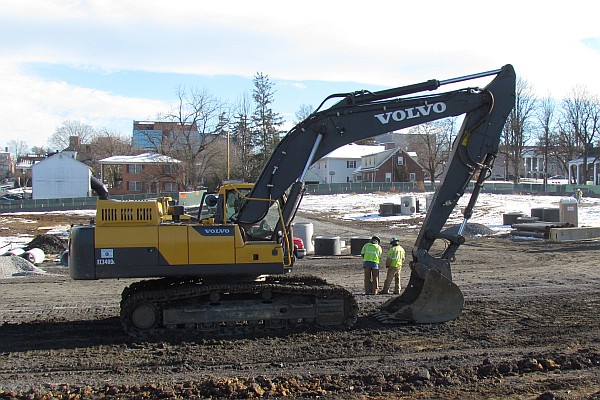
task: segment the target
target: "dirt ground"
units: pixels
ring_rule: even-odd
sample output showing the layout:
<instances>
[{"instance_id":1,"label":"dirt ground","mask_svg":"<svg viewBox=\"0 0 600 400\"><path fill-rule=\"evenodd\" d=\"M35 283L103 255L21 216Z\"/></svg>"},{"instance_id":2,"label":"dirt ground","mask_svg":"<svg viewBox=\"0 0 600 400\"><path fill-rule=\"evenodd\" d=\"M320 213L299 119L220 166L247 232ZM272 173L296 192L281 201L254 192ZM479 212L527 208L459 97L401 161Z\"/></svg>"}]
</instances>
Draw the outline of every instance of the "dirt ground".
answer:
<instances>
[{"instance_id":1,"label":"dirt ground","mask_svg":"<svg viewBox=\"0 0 600 400\"><path fill-rule=\"evenodd\" d=\"M65 268L51 262L42 265L46 275L0 279L0 399L21 398L138 398L303 398L346 399L387 398L440 399L600 399L600 241L556 243L539 240L518 241L507 237L471 237L459 250L453 268L454 280L466 295L465 311L457 320L442 324L389 326L380 324L370 315L388 296L363 296L361 260L357 256L308 257L296 263L297 273L316 275L349 289L356 296L359 306L359 321L350 329L281 334L250 338L201 338L185 340L135 341L123 333L118 317L120 293L132 280L71 281ZM410 252L417 232L413 229L400 232L381 223L332 221L324 217L299 215L298 221L313 221L316 235L336 235L344 239L376 233L385 238L400 236L402 246ZM86 221L85 216L66 219L60 215L24 216L0 215L0 235L39 234L40 228ZM402 282L408 282L409 268L403 268ZM29 223L16 223L15 218L28 219Z\"/></svg>"}]
</instances>

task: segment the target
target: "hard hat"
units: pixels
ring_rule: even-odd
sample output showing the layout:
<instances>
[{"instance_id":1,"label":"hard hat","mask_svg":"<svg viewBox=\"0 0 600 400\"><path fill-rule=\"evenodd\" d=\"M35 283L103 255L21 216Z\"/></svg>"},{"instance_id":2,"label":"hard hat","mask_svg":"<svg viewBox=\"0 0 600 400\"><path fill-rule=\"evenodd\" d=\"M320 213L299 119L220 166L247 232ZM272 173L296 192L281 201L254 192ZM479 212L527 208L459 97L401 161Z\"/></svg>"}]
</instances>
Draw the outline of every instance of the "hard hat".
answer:
<instances>
[{"instance_id":1,"label":"hard hat","mask_svg":"<svg viewBox=\"0 0 600 400\"><path fill-rule=\"evenodd\" d=\"M396 237L392 237L390 241L390 244L393 244L395 242L399 242L399 239Z\"/></svg>"},{"instance_id":2,"label":"hard hat","mask_svg":"<svg viewBox=\"0 0 600 400\"><path fill-rule=\"evenodd\" d=\"M378 241L376 242L380 243L381 242L379 237L377 236L372 236L371 241L372 242Z\"/></svg>"}]
</instances>

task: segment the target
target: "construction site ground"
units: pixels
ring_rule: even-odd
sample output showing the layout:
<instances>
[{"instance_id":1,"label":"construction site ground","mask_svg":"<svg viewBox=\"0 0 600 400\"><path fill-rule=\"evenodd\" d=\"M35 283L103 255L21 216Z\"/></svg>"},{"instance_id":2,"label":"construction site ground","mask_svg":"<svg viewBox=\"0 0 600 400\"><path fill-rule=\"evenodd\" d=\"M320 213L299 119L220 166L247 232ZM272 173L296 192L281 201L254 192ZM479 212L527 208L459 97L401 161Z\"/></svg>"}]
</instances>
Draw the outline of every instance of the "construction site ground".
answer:
<instances>
[{"instance_id":1,"label":"construction site ground","mask_svg":"<svg viewBox=\"0 0 600 400\"><path fill-rule=\"evenodd\" d=\"M358 298L359 321L350 329L300 332L248 337L161 339L142 341L129 338L122 330L119 319L120 292L134 280L72 281L66 268L51 260L40 266L47 274L1 278L0 286L0 399L17 398L117 398L296 398L353 399L388 398L439 399L600 399L600 241L554 243L544 240L517 240L506 237L469 237L457 254L452 276L467 298L463 314L455 321L429 325L382 325L370 316L389 295L364 296L361 257L349 255L323 257L309 256L296 262L296 273L315 275L348 289ZM333 221L325 215L299 215L297 220L314 223L315 234L339 236L346 240L356 236L399 236L409 254L417 233L416 229L393 230L384 222ZM0 215L0 236L37 235L50 227L86 222L86 218L58 214ZM408 281L409 267L402 270L402 283Z\"/></svg>"}]
</instances>

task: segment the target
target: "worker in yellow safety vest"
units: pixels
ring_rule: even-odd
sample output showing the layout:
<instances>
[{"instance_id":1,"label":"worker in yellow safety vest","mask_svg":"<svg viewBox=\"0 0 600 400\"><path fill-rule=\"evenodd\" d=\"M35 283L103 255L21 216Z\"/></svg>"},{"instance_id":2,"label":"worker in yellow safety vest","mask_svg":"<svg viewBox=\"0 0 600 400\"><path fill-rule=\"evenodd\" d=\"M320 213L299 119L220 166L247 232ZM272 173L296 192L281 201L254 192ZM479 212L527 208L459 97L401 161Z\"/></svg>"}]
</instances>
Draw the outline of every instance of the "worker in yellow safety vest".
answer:
<instances>
[{"instance_id":1,"label":"worker in yellow safety vest","mask_svg":"<svg viewBox=\"0 0 600 400\"><path fill-rule=\"evenodd\" d=\"M361 248L361 254L363 258L364 278L364 282L365 294L377 294L379 287L379 266L382 250L379 237L374 236Z\"/></svg>"},{"instance_id":2,"label":"worker in yellow safety vest","mask_svg":"<svg viewBox=\"0 0 600 400\"><path fill-rule=\"evenodd\" d=\"M387 273L381 294L389 294L390 286L391 288L392 278L395 282L395 287L394 294L399 294L401 289L400 282L400 273L405 257L405 250L400 246L398 237L392 237L390 241L391 246L387 254L386 263Z\"/></svg>"}]
</instances>

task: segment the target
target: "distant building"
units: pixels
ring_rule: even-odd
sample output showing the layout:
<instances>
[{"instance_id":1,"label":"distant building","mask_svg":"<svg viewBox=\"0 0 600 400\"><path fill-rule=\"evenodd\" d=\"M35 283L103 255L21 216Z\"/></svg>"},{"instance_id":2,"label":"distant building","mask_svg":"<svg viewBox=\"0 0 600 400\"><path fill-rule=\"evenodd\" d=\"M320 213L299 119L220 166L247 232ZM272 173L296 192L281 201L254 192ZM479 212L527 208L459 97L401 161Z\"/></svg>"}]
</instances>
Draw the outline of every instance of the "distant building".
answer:
<instances>
[{"instance_id":1,"label":"distant building","mask_svg":"<svg viewBox=\"0 0 600 400\"><path fill-rule=\"evenodd\" d=\"M32 170L33 165L45 159L47 157L44 155L26 155L18 158L15 167L15 178L18 185L22 187L26 187L31 186Z\"/></svg>"},{"instance_id":2,"label":"distant building","mask_svg":"<svg viewBox=\"0 0 600 400\"><path fill-rule=\"evenodd\" d=\"M107 184L110 195L117 195L174 192L180 191L178 182L182 181L181 176L182 172L179 167L180 161L164 155L155 153L145 153L134 156L114 156L103 159L99 161L101 168L101 181Z\"/></svg>"},{"instance_id":3,"label":"distant building","mask_svg":"<svg viewBox=\"0 0 600 400\"><path fill-rule=\"evenodd\" d=\"M0 152L0 182L7 179L14 177L15 173L15 162L13 154L8 151L6 147L4 152Z\"/></svg>"},{"instance_id":4,"label":"distant building","mask_svg":"<svg viewBox=\"0 0 600 400\"><path fill-rule=\"evenodd\" d=\"M361 159L361 166L356 171L357 181L376 182L424 182L425 174L424 168L420 165L414 152L408 152L400 148L393 148L377 153L363 156Z\"/></svg>"},{"instance_id":5,"label":"distant building","mask_svg":"<svg viewBox=\"0 0 600 400\"><path fill-rule=\"evenodd\" d=\"M584 164L583 155L581 155L575 159L569 161L568 164L569 169L568 176L568 182L580 184L584 184L589 183L593 185L600 185L600 147L594 147L589 150L587 155L588 177L588 181L584 182L583 168Z\"/></svg>"},{"instance_id":6,"label":"distant building","mask_svg":"<svg viewBox=\"0 0 600 400\"><path fill-rule=\"evenodd\" d=\"M355 170L361 166L361 158L366 155L381 152L385 150L385 146L375 145L366 145L348 144L333 151L314 163L310 168L311 178L316 180L320 183L344 183L354 181Z\"/></svg>"},{"instance_id":7,"label":"distant building","mask_svg":"<svg viewBox=\"0 0 600 400\"><path fill-rule=\"evenodd\" d=\"M538 146L527 146L522 149L519 172L519 178L543 179L546 168L548 178L555 176L564 176L568 175L558 158L552 154L548 154L548 159L544 167L544 155ZM514 163L507 155L505 149L501 147L493 166L491 174L491 179L500 180L514 180Z\"/></svg>"},{"instance_id":8,"label":"distant building","mask_svg":"<svg viewBox=\"0 0 600 400\"><path fill-rule=\"evenodd\" d=\"M46 158L32 165L31 169L32 175L32 199L46 199L65 198L86 197L90 195L90 186L91 172L88 166L76 160L73 152L61 152Z\"/></svg>"},{"instance_id":9,"label":"distant building","mask_svg":"<svg viewBox=\"0 0 600 400\"><path fill-rule=\"evenodd\" d=\"M133 126L132 147L137 150L146 151L151 151L155 152L161 149L165 146L176 147L178 142L178 138L183 130L197 136L198 143L202 138L195 123L191 124L182 125L176 122L140 121L133 121ZM193 142L193 139L187 142Z\"/></svg>"}]
</instances>

